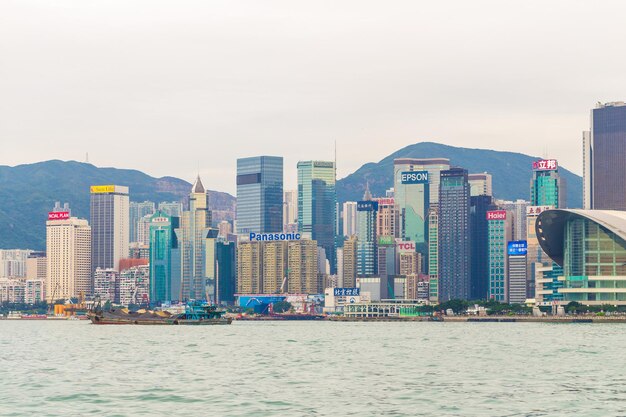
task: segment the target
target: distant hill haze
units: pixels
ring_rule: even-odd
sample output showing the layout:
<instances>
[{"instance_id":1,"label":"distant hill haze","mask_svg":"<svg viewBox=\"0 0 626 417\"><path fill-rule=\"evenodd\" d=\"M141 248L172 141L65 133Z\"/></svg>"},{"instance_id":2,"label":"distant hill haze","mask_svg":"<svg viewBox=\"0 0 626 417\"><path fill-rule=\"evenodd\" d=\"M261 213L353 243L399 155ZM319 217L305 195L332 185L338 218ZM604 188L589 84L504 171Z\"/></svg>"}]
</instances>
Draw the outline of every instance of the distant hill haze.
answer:
<instances>
[{"instance_id":1,"label":"distant hill haze","mask_svg":"<svg viewBox=\"0 0 626 417\"><path fill-rule=\"evenodd\" d=\"M387 189L393 187L393 161L397 158L449 158L452 166L459 166L467 169L469 174L486 172L492 175L493 194L496 198L505 200L530 199L530 183L532 176L532 162L543 158L530 156L518 153L456 147L429 142L423 142L408 146L391 154L377 163L367 163L352 174L342 179L337 182L337 197L339 202L362 200L367 182L373 196L384 197ZM582 178L561 166L559 172L566 182L566 189L567 207L572 208L582 208Z\"/></svg>"},{"instance_id":2,"label":"distant hill haze","mask_svg":"<svg viewBox=\"0 0 626 417\"><path fill-rule=\"evenodd\" d=\"M130 187L130 201L185 201L192 187L189 182L173 177L155 178L136 170L96 167L90 164L71 161L52 160L43 162L12 167L0 166L0 248L15 248L45 250L45 220L55 201L69 202L74 216L89 219L89 187L93 185L116 184ZM489 172L493 177L493 192L495 197L506 200L529 199L532 162L540 158L517 153L455 147L429 142L424 142L408 146L388 156L377 163L367 163L352 174L337 182L338 202L361 200L367 182L373 196L384 196L386 190L393 186L393 159L398 158L449 158L452 165L464 167L471 173ZM234 218L236 198L224 192L208 191L214 221ZM568 208L582 207L582 178L559 166L559 171L567 183L567 196ZM287 175L295 175L295 168L286 172Z\"/></svg>"},{"instance_id":3,"label":"distant hill haze","mask_svg":"<svg viewBox=\"0 0 626 417\"><path fill-rule=\"evenodd\" d=\"M89 219L90 185L116 184L130 187L130 201L152 201L156 203L163 201L184 201L189 194L192 186L189 182L171 177L155 178L136 170L109 168L99 168L87 163L53 160L43 162L12 167L0 166L0 235L0 248L17 248L45 250L47 213L53 208L55 201L68 202L74 216ZM214 220L233 218L235 209L235 198L229 194L215 191L208 191L210 207L214 212Z\"/></svg>"}]
</instances>

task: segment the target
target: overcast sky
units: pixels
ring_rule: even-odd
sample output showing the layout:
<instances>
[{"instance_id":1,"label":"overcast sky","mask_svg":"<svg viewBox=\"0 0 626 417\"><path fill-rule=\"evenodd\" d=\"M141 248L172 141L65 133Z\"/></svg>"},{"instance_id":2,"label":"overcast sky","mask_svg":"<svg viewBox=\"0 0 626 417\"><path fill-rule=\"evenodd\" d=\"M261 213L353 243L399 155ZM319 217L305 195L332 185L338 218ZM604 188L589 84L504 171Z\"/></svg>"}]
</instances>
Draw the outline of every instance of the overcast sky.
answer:
<instances>
[{"instance_id":1,"label":"overcast sky","mask_svg":"<svg viewBox=\"0 0 626 417\"><path fill-rule=\"evenodd\" d=\"M13 165L51 159L84 161L86 152L94 165L138 169L154 176L174 175L192 182L199 167L206 187L234 193L236 157L264 154L285 156L285 188L296 185L296 161L306 159L332 159L335 139L338 147L338 177L346 176L368 161L376 161L409 144L427 140L458 146L506 150L556 158L567 168L581 174L581 131L589 126L589 110L599 101L626 100L625 1L612 1L355 1L115 0L1 0L0 11L0 165Z\"/></svg>"}]
</instances>

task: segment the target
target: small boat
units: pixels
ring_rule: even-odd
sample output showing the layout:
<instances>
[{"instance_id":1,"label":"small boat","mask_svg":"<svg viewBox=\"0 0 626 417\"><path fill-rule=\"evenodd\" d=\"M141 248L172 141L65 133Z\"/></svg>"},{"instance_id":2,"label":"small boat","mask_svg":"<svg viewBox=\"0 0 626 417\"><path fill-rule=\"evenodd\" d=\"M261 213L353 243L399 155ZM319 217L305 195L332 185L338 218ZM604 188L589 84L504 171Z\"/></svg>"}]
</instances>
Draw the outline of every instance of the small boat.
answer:
<instances>
[{"instance_id":1,"label":"small boat","mask_svg":"<svg viewBox=\"0 0 626 417\"><path fill-rule=\"evenodd\" d=\"M88 317L93 324L105 324L156 325L227 325L232 323L232 318L228 317L224 317L225 311L218 310L217 307L203 302L195 301L188 303L185 308L185 312L178 314L174 314L164 311L139 310L134 313L125 308L117 309L111 309L107 311L97 310L88 313Z\"/></svg>"}]
</instances>

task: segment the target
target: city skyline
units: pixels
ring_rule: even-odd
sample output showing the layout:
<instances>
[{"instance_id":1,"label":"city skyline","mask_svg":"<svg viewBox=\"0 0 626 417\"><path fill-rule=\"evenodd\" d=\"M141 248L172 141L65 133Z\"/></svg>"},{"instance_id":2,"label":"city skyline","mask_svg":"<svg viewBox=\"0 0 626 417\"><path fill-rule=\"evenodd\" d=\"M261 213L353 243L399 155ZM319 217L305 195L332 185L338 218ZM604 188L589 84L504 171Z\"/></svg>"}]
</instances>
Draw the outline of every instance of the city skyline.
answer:
<instances>
[{"instance_id":1,"label":"city skyline","mask_svg":"<svg viewBox=\"0 0 626 417\"><path fill-rule=\"evenodd\" d=\"M626 85L621 76L625 58L610 51L604 39L625 37L619 17L626 7L618 3L587 4L574 2L528 3L517 8L515 13L505 13L500 2L484 1L472 6L457 2L388 8L369 3L347 2L336 6L283 4L278 8L255 5L178 5L172 14L167 2L150 4L151 14L144 17L141 1L119 13L121 2L94 10L67 2L2 3L0 34L15 41L2 50L5 62L0 70L3 114L0 135L11 144L13 152L1 162L10 166L48 159L85 160L86 153L97 166L135 167L156 176L174 175L191 181L197 174L197 160L171 159L166 143L172 139L194 149L209 149L209 143L221 143L220 158L199 168L208 188L233 192L234 186L221 187L219 174L235 172L235 158L262 154L282 154L287 168L304 159L332 160L337 140L338 178L344 177L359 166L410 143L433 141L459 146L499 149L555 158L581 175L579 140L589 123L589 108L598 101L615 101L626 94ZM147 47L146 38L160 39L159 47ZM467 31L474 35L468 42L459 42ZM366 142L357 156L349 150ZM588 20L591 15L603 15L603 21ZM35 9L40 9L39 19L30 19ZM149 147L151 158L138 156ZM198 43L205 44L207 53L197 50ZM79 30L81 40L68 41ZM35 72L38 67L49 68L45 73Z\"/></svg>"}]
</instances>

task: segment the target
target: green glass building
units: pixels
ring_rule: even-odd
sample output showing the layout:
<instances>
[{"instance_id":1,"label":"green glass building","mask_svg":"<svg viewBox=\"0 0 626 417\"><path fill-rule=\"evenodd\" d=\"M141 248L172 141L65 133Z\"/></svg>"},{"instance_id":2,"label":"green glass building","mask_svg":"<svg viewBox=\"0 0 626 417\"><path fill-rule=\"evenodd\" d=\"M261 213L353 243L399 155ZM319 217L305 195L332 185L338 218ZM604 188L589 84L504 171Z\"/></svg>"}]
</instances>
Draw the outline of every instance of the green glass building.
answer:
<instances>
[{"instance_id":1,"label":"green glass building","mask_svg":"<svg viewBox=\"0 0 626 417\"><path fill-rule=\"evenodd\" d=\"M539 215L536 225L537 235L542 248L557 264L563 268L562 275L557 278L563 285L556 288L557 294L564 304L574 301L589 305L626 305L626 212L605 210L561 210L545 211Z\"/></svg>"},{"instance_id":2,"label":"green glass building","mask_svg":"<svg viewBox=\"0 0 626 417\"><path fill-rule=\"evenodd\" d=\"M175 231L179 226L179 218L170 216L161 211L157 211L151 218L150 225L150 302L154 305L180 300L181 278L181 265L180 260L181 256Z\"/></svg>"},{"instance_id":3,"label":"green glass building","mask_svg":"<svg viewBox=\"0 0 626 417\"><path fill-rule=\"evenodd\" d=\"M324 248L330 266L331 274L336 273L336 208L337 204L335 184L336 180L335 163L327 161L301 161L297 163L298 177L298 228L303 237L317 241L319 246Z\"/></svg>"}]
</instances>

